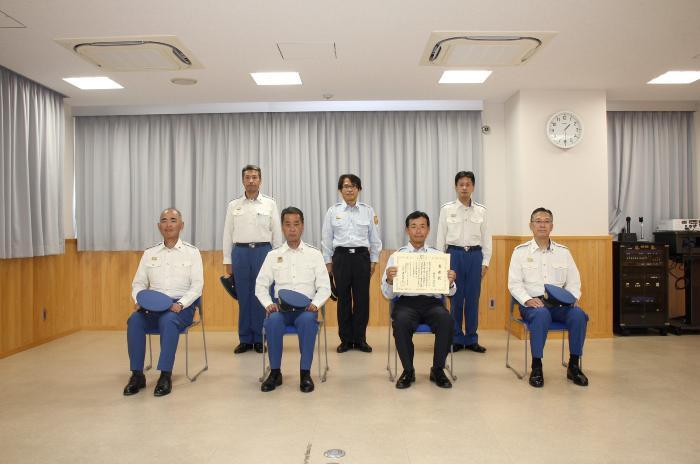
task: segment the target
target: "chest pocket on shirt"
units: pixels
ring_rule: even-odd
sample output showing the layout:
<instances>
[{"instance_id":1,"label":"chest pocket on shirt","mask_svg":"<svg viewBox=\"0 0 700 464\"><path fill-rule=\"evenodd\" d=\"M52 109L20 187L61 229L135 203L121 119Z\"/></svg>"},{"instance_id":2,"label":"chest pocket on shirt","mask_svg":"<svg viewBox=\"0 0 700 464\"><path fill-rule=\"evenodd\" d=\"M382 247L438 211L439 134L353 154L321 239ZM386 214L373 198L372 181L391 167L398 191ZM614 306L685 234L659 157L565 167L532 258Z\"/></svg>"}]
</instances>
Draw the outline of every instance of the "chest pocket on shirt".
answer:
<instances>
[{"instance_id":1,"label":"chest pocket on shirt","mask_svg":"<svg viewBox=\"0 0 700 464\"><path fill-rule=\"evenodd\" d=\"M553 276L554 280L557 285L562 286L566 283L568 271L568 265L565 263L553 263L552 266L553 272Z\"/></svg>"},{"instance_id":2,"label":"chest pocket on shirt","mask_svg":"<svg viewBox=\"0 0 700 464\"><path fill-rule=\"evenodd\" d=\"M484 221L484 218L480 216L471 216L468 221L469 232L472 238L480 240L481 238L481 227Z\"/></svg>"},{"instance_id":3,"label":"chest pocket on shirt","mask_svg":"<svg viewBox=\"0 0 700 464\"><path fill-rule=\"evenodd\" d=\"M522 270L525 282L533 283L531 282L538 282L540 279L540 271L537 263L533 262L529 262L522 265Z\"/></svg>"},{"instance_id":4,"label":"chest pocket on shirt","mask_svg":"<svg viewBox=\"0 0 700 464\"><path fill-rule=\"evenodd\" d=\"M271 212L267 210L257 210L256 221L257 225L266 229L270 229L271 219Z\"/></svg>"},{"instance_id":5,"label":"chest pocket on shirt","mask_svg":"<svg viewBox=\"0 0 700 464\"><path fill-rule=\"evenodd\" d=\"M367 237L369 234L369 230L370 224L369 220L365 219L358 219L356 223L356 228L359 234L363 237Z\"/></svg>"},{"instance_id":6,"label":"chest pocket on shirt","mask_svg":"<svg viewBox=\"0 0 700 464\"><path fill-rule=\"evenodd\" d=\"M283 263L276 263L272 265L273 274L273 278L276 283L282 284L286 284L291 283L292 279L289 267Z\"/></svg>"},{"instance_id":7,"label":"chest pocket on shirt","mask_svg":"<svg viewBox=\"0 0 700 464\"><path fill-rule=\"evenodd\" d=\"M447 228L446 239L447 243L453 243L459 241L464 223L463 219L459 216L452 216L448 215L446 222Z\"/></svg>"},{"instance_id":8,"label":"chest pocket on shirt","mask_svg":"<svg viewBox=\"0 0 700 464\"><path fill-rule=\"evenodd\" d=\"M298 283L302 282L306 283L315 282L315 274L314 267L310 265L306 264L295 266L296 276L294 280Z\"/></svg>"}]
</instances>

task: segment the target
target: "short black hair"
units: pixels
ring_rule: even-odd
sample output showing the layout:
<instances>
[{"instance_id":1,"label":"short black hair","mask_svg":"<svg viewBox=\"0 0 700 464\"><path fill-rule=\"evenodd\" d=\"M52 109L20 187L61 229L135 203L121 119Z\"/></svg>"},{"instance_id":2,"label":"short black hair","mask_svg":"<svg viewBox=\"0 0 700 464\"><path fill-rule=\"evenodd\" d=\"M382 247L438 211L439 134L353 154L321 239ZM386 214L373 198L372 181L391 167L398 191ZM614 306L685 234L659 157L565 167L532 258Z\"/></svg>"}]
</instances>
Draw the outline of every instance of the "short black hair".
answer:
<instances>
[{"instance_id":1,"label":"short black hair","mask_svg":"<svg viewBox=\"0 0 700 464\"><path fill-rule=\"evenodd\" d=\"M416 219L421 218L425 218L427 222L427 226L430 227L430 221L429 217L426 212L418 211L414 211L407 216L405 220L405 225L407 229L409 226L409 222Z\"/></svg>"},{"instance_id":2,"label":"short black hair","mask_svg":"<svg viewBox=\"0 0 700 464\"><path fill-rule=\"evenodd\" d=\"M246 177L245 176L245 172L248 171L257 171L258 174L261 180L262 177L261 170L260 166L249 164L242 169L242 178Z\"/></svg>"},{"instance_id":3,"label":"short black hair","mask_svg":"<svg viewBox=\"0 0 700 464\"><path fill-rule=\"evenodd\" d=\"M354 185L358 190L362 190L361 180L357 175L351 174L343 174L339 177L338 184L338 190L342 190L343 183L345 179L348 179L352 185Z\"/></svg>"},{"instance_id":4,"label":"short black hair","mask_svg":"<svg viewBox=\"0 0 700 464\"><path fill-rule=\"evenodd\" d=\"M465 177L471 179L473 185L475 185L475 176L473 172L471 171L459 171L455 176L455 186L457 185L459 180Z\"/></svg>"},{"instance_id":5,"label":"short black hair","mask_svg":"<svg viewBox=\"0 0 700 464\"><path fill-rule=\"evenodd\" d=\"M540 212L547 213L551 218L553 222L553 215L552 211L543 207L537 207L531 214L530 218L530 222L533 222L535 214L540 213Z\"/></svg>"},{"instance_id":6,"label":"short black hair","mask_svg":"<svg viewBox=\"0 0 700 464\"><path fill-rule=\"evenodd\" d=\"M303 213L300 209L293 206L289 206L285 208L284 208L281 213L281 222L284 222L285 215L289 214L290 215L298 214L300 218L302 225L304 222L304 217Z\"/></svg>"}]
</instances>

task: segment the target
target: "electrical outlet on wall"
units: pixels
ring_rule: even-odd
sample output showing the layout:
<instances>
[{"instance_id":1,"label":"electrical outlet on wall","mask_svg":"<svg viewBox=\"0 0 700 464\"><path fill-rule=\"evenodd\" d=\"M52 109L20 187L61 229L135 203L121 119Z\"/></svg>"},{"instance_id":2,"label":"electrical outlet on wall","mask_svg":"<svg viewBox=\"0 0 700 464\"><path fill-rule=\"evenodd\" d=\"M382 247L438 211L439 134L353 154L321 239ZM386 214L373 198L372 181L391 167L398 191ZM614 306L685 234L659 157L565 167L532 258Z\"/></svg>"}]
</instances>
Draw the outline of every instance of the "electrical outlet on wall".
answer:
<instances>
[{"instance_id":1,"label":"electrical outlet on wall","mask_svg":"<svg viewBox=\"0 0 700 464\"><path fill-rule=\"evenodd\" d=\"M496 299L494 298L489 298L489 303L488 308L492 310L496 308Z\"/></svg>"},{"instance_id":2,"label":"electrical outlet on wall","mask_svg":"<svg viewBox=\"0 0 700 464\"><path fill-rule=\"evenodd\" d=\"M42 307L42 320L45 321L46 321L47 317L47 311L45 307Z\"/></svg>"}]
</instances>

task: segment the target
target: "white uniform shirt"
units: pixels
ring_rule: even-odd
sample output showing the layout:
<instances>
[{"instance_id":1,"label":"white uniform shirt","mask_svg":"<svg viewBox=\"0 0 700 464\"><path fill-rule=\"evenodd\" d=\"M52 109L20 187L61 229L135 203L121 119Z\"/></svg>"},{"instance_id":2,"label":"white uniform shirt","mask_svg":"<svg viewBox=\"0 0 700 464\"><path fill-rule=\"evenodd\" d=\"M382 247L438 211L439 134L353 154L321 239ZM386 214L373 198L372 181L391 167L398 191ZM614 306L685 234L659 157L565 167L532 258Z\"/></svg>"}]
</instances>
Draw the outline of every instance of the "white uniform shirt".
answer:
<instances>
[{"instance_id":1,"label":"white uniform shirt","mask_svg":"<svg viewBox=\"0 0 700 464\"><path fill-rule=\"evenodd\" d=\"M330 280L321 252L316 248L307 244L302 241L296 249L290 248L286 242L278 248L272 250L268 253L256 279L255 295L265 309L273 303L269 291L272 284L275 283L275 296L277 300L279 289L287 289L299 292L307 296L317 308L321 307L331 295Z\"/></svg>"},{"instance_id":2,"label":"white uniform shirt","mask_svg":"<svg viewBox=\"0 0 700 464\"><path fill-rule=\"evenodd\" d=\"M391 267L395 265L396 255L398 253L443 253L435 248L424 246L418 249L414 248L410 243L405 246L400 248L390 256L387 262L387 266L384 270L381 282L381 287L383 295L389 300L399 296L417 296L420 294L398 293L394 293L393 288L393 284L389 284L387 281L387 268ZM449 291L449 296L453 296L456 292L456 283L453 283ZM431 296L440 299L444 296L442 295L430 294L426 296Z\"/></svg>"},{"instance_id":3,"label":"white uniform shirt","mask_svg":"<svg viewBox=\"0 0 700 464\"><path fill-rule=\"evenodd\" d=\"M331 263L335 247L368 247L371 262L378 262L382 244L375 218L374 210L368 205L358 202L353 206L349 206L346 202L342 201L329 208L325 216L322 229L322 244L323 256L326 263Z\"/></svg>"},{"instance_id":4,"label":"white uniform shirt","mask_svg":"<svg viewBox=\"0 0 700 464\"><path fill-rule=\"evenodd\" d=\"M472 200L468 208L458 200L445 203L441 208L439 217L436 248L442 252L446 251L448 245L462 247L481 246L483 256L482 265L488 267L492 253L492 237L487 226L487 214L486 207Z\"/></svg>"},{"instance_id":5,"label":"white uniform shirt","mask_svg":"<svg viewBox=\"0 0 700 464\"><path fill-rule=\"evenodd\" d=\"M179 239L173 248L168 248L162 242L157 245L145 250L140 261L137 271L132 283L132 297L136 302L136 296L141 290L149 289L158 291L178 300L184 307L188 307L198 298L202 295L203 283L203 269L201 256L199 250L194 246Z\"/></svg>"},{"instance_id":6,"label":"white uniform shirt","mask_svg":"<svg viewBox=\"0 0 700 464\"><path fill-rule=\"evenodd\" d=\"M566 289L579 300L581 295L581 285L579 272L571 254L567 247L550 240L550 246L545 250L541 250L534 239L515 247L510 262L508 278L508 287L511 294L522 306L527 300L544 295L544 284L552 284Z\"/></svg>"},{"instance_id":7,"label":"white uniform shirt","mask_svg":"<svg viewBox=\"0 0 700 464\"><path fill-rule=\"evenodd\" d=\"M276 203L272 198L259 193L255 199L251 200L244 195L231 201L227 208L223 237L223 264L231 264L231 251L234 243L271 242L273 247L279 246L283 241L280 218Z\"/></svg>"}]
</instances>

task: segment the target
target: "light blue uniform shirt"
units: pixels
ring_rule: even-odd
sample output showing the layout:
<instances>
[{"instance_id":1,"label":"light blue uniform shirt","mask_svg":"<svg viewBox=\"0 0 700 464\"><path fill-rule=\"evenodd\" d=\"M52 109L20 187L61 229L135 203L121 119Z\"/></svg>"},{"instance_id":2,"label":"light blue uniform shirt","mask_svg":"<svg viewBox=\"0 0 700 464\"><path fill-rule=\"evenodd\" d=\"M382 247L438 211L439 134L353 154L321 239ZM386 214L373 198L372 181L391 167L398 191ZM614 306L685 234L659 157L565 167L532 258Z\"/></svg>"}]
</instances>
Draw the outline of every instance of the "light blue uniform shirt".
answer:
<instances>
[{"instance_id":1,"label":"light blue uniform shirt","mask_svg":"<svg viewBox=\"0 0 700 464\"><path fill-rule=\"evenodd\" d=\"M417 296L420 294L398 293L394 293L393 289L393 285L388 283L387 280L386 269L395 265L395 257L397 253L443 253L435 248L424 246L422 248L416 249L409 243L409 244L399 249L390 256L387 262L387 266L384 270L381 282L381 287L383 295L389 300L399 296ZM450 288L448 296L453 296L456 292L456 283L453 283ZM443 298L443 295L430 294L424 296L431 296L439 299Z\"/></svg>"},{"instance_id":2,"label":"light blue uniform shirt","mask_svg":"<svg viewBox=\"0 0 700 464\"><path fill-rule=\"evenodd\" d=\"M344 200L330 207L325 216L322 231L322 251L325 263L331 263L335 247L368 247L371 262L378 262L382 245L377 226L373 209L368 205L357 201L354 206L350 206Z\"/></svg>"}]
</instances>

